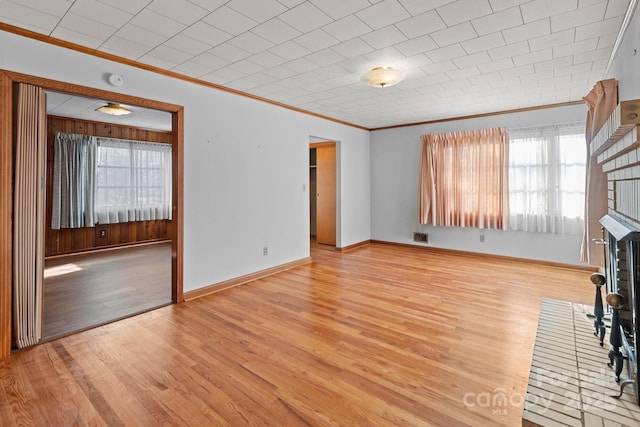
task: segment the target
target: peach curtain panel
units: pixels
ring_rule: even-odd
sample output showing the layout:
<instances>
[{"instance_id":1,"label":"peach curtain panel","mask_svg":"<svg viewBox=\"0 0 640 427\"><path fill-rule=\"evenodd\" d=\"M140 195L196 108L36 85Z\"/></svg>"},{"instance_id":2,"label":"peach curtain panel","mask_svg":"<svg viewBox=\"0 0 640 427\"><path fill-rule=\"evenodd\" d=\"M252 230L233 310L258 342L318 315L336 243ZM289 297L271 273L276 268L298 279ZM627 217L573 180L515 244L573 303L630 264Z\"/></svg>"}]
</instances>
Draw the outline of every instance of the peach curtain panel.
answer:
<instances>
[{"instance_id":1,"label":"peach curtain panel","mask_svg":"<svg viewBox=\"0 0 640 427\"><path fill-rule=\"evenodd\" d=\"M44 176L46 133L46 117L45 94L43 88L19 83L17 91L15 126L15 153L14 208L14 233L13 250L14 254L13 279L13 321L15 345L19 348L37 344L42 336L43 259L44 225Z\"/></svg>"},{"instance_id":2,"label":"peach curtain panel","mask_svg":"<svg viewBox=\"0 0 640 427\"><path fill-rule=\"evenodd\" d=\"M472 227L492 229L508 229L508 135L505 127L440 134L422 135L422 161L420 186L419 219L420 223L441 226Z\"/></svg>"},{"instance_id":3,"label":"peach curtain panel","mask_svg":"<svg viewBox=\"0 0 640 427\"><path fill-rule=\"evenodd\" d=\"M585 198L585 230L580 255L582 261L595 266L604 267L604 254L601 246L593 243L592 239L602 239L601 225L599 221L608 211L607 200L608 196L607 189L607 178L597 161L596 156L592 156L589 149L590 143L600 129L615 109L618 103L617 84L616 79L608 79L597 82L589 93L583 98L588 108L585 133L587 148L587 164Z\"/></svg>"}]
</instances>

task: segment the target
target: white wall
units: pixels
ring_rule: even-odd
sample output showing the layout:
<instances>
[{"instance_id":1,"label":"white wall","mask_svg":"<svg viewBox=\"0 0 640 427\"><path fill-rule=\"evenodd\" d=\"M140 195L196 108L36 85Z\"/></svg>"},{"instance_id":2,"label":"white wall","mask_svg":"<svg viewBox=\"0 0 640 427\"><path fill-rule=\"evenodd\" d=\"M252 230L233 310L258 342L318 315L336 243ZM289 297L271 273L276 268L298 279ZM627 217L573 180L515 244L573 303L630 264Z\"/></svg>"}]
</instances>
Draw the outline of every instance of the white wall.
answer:
<instances>
[{"instance_id":1,"label":"white wall","mask_svg":"<svg viewBox=\"0 0 640 427\"><path fill-rule=\"evenodd\" d=\"M124 75L125 84L116 90L127 94L185 106L184 165L184 270L184 290L188 291L303 258L309 256L309 136L320 136L339 142L339 211L338 246L346 246L370 239L370 199L369 132L278 107L248 98L178 80L0 31L0 68L66 82L114 91L103 79L105 72ZM262 246L269 246L269 256L262 256Z\"/></svg>"},{"instance_id":2,"label":"white wall","mask_svg":"<svg viewBox=\"0 0 640 427\"><path fill-rule=\"evenodd\" d=\"M421 145L421 135L426 134L496 127L500 126L510 128L580 121L585 121L587 108L582 105L564 107L446 122L427 125L420 125L372 132L371 141L372 231L372 239L401 243L418 244L413 242L413 231L428 232L429 240L427 246L572 264L580 264L579 250L582 236L577 236L447 227L436 227L418 224L418 203ZM480 242L480 234L485 235L485 242Z\"/></svg>"},{"instance_id":3,"label":"white wall","mask_svg":"<svg viewBox=\"0 0 640 427\"><path fill-rule=\"evenodd\" d=\"M637 8L620 46L607 76L607 78L614 78L618 79L619 99L621 101L640 99L640 13Z\"/></svg>"}]
</instances>

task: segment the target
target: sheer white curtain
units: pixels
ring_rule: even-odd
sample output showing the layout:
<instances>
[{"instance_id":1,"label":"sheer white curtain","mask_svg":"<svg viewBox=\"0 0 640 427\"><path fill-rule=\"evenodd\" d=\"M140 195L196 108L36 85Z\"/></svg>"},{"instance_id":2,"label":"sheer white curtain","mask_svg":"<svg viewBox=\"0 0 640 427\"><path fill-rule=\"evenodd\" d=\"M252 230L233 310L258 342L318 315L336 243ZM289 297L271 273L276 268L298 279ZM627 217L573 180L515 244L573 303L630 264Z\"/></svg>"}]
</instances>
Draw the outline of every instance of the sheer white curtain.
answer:
<instances>
[{"instance_id":1,"label":"sheer white curtain","mask_svg":"<svg viewBox=\"0 0 640 427\"><path fill-rule=\"evenodd\" d=\"M52 204L52 229L90 227L95 226L94 215L94 185L96 158L96 138L88 135L57 132L55 136L54 166Z\"/></svg>"},{"instance_id":2,"label":"sheer white curtain","mask_svg":"<svg viewBox=\"0 0 640 427\"><path fill-rule=\"evenodd\" d=\"M586 155L583 122L574 124L554 125L541 127L513 129L509 130L509 195L510 229L515 230L564 234L582 234L584 226L584 194L586 163Z\"/></svg>"},{"instance_id":3,"label":"sheer white curtain","mask_svg":"<svg viewBox=\"0 0 640 427\"><path fill-rule=\"evenodd\" d=\"M97 138L98 148L96 175L96 198L95 207L97 222L102 224L135 221L171 219L172 210L171 145L169 144L106 138Z\"/></svg>"}]
</instances>

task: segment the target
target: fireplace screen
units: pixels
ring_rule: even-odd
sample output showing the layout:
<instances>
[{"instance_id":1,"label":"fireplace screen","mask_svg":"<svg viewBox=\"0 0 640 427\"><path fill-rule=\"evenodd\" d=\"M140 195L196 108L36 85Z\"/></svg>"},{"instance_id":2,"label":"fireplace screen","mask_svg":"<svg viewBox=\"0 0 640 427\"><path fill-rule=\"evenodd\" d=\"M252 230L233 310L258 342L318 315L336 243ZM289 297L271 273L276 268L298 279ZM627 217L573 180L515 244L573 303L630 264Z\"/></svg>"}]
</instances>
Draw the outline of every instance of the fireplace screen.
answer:
<instances>
[{"instance_id":1,"label":"fireplace screen","mask_svg":"<svg viewBox=\"0 0 640 427\"><path fill-rule=\"evenodd\" d=\"M639 334L640 295L638 295L640 288L640 228L634 226L623 220L607 215L600 220L605 232L608 249L605 268L607 277L607 300L611 306L611 301L617 301L612 307L614 311L614 316L619 322L612 323L611 338L612 349L609 355L611 364L616 367L616 381L619 381L619 376L625 365L629 379L621 382L621 394L624 387L628 385L633 385L637 402L640 404L638 381L638 372L640 371L638 338Z\"/></svg>"}]
</instances>

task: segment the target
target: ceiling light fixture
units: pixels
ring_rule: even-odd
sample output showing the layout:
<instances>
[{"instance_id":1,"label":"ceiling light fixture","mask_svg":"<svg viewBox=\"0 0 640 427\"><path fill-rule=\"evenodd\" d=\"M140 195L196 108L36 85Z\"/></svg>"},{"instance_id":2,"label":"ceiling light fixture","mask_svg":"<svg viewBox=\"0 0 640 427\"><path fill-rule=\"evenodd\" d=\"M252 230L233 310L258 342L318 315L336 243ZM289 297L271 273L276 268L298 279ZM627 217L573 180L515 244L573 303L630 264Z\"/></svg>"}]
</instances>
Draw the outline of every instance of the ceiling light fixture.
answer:
<instances>
[{"instance_id":1,"label":"ceiling light fixture","mask_svg":"<svg viewBox=\"0 0 640 427\"><path fill-rule=\"evenodd\" d=\"M126 115L131 113L131 110L129 110L121 106L120 104L116 103L107 103L107 105L96 109L96 111L107 114L112 115L120 116L121 115Z\"/></svg>"},{"instance_id":2,"label":"ceiling light fixture","mask_svg":"<svg viewBox=\"0 0 640 427\"><path fill-rule=\"evenodd\" d=\"M368 85L374 87L382 88L392 86L398 83L404 79L405 75L403 71L395 69L391 67L375 67L361 78Z\"/></svg>"}]
</instances>

